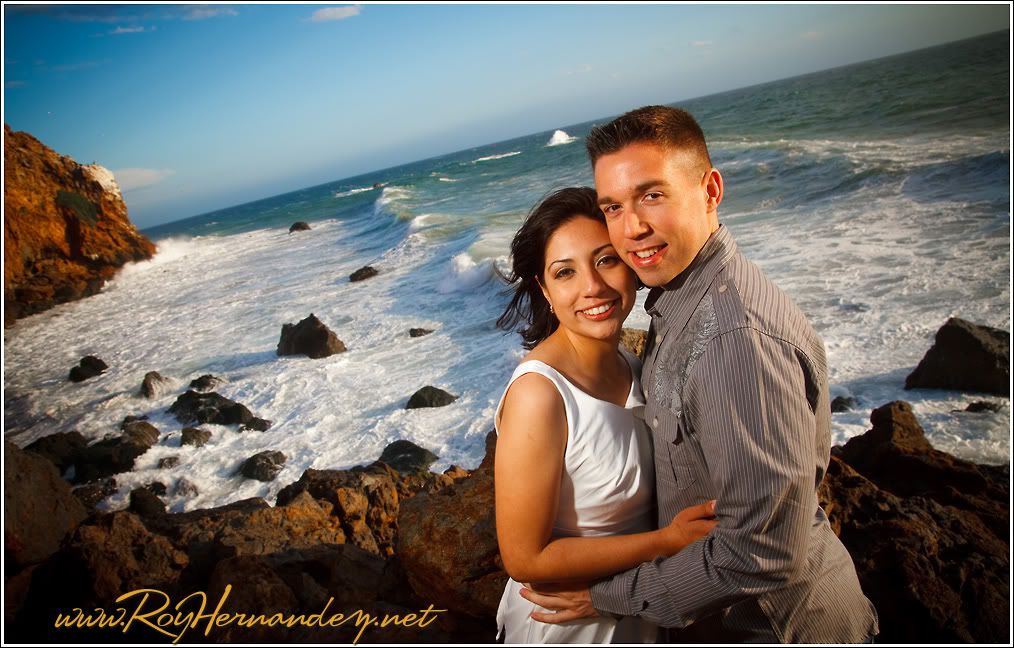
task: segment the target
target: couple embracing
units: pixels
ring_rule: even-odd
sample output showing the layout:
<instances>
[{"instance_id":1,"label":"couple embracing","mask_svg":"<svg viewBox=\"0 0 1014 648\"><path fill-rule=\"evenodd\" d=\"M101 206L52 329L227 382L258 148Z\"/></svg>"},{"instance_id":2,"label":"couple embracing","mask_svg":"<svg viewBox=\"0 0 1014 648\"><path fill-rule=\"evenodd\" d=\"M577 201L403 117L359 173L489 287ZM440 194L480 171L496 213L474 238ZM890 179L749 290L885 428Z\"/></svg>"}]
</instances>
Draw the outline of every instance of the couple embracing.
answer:
<instances>
[{"instance_id":1,"label":"couple embracing","mask_svg":"<svg viewBox=\"0 0 1014 648\"><path fill-rule=\"evenodd\" d=\"M558 190L534 208L512 242L511 302L497 324L509 330L519 326L528 354L514 372L496 413L497 446L495 473L497 536L509 579L497 614L498 636L507 643L782 642L869 643L878 630L876 612L862 592L849 554L834 534L815 494L828 464L831 438L827 372L823 343L794 303L738 252L732 236L717 218L724 180L711 163L703 133L691 115L679 109L653 106L635 110L591 131L587 139L596 187ZM633 307L639 283L651 288L644 305L651 318L643 362L618 347L623 322Z\"/></svg>"}]
</instances>

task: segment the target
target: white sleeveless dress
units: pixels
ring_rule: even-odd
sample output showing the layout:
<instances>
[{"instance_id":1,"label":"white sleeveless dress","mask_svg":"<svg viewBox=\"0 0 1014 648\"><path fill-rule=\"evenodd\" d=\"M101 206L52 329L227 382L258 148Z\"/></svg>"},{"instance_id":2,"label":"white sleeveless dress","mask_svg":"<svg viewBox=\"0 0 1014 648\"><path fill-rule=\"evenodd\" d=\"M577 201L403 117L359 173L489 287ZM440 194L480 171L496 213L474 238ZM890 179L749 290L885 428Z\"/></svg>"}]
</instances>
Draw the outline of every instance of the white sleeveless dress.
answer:
<instances>
[{"instance_id":1,"label":"white sleeveless dress","mask_svg":"<svg viewBox=\"0 0 1014 648\"><path fill-rule=\"evenodd\" d=\"M552 531L553 537L602 536L642 532L654 529L654 475L650 433L643 421L644 401L639 381L640 361L622 348L621 353L629 364L633 379L625 407L592 397L570 382L554 368L538 360L524 361L515 370L497 408L494 421L498 421L507 390L516 379L527 373L537 373L549 379L561 394L565 408L568 430L557 516ZM506 628L505 643L655 643L658 626L636 617L599 617L558 624L541 623L528 617L533 611L552 612L521 597L519 593L522 585L509 578L497 612L497 640Z\"/></svg>"}]
</instances>

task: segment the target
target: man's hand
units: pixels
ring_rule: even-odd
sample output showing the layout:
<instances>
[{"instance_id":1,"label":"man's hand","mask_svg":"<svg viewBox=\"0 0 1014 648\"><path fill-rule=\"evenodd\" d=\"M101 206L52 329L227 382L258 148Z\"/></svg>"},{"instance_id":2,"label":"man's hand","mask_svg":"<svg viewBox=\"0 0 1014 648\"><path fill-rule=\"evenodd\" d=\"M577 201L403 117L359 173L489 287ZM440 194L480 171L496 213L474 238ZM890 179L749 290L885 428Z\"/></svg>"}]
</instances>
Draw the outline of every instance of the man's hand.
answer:
<instances>
[{"instance_id":1,"label":"man's hand","mask_svg":"<svg viewBox=\"0 0 1014 648\"><path fill-rule=\"evenodd\" d=\"M530 615L532 619L545 623L556 624L583 618L599 617L599 615L592 605L590 591L587 586L576 590L574 584L556 587L549 584L540 584L537 592L530 583L523 583L524 587L519 591L522 597L544 608L557 611L553 613L534 612Z\"/></svg>"}]
</instances>

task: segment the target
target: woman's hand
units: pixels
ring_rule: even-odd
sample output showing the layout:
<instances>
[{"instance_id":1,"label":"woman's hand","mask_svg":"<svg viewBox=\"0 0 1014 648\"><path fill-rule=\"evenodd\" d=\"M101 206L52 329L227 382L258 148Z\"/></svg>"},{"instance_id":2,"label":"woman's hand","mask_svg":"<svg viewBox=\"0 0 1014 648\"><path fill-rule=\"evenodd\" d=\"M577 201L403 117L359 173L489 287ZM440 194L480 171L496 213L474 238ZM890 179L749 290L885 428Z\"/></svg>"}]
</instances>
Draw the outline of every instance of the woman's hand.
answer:
<instances>
[{"instance_id":1,"label":"woman's hand","mask_svg":"<svg viewBox=\"0 0 1014 648\"><path fill-rule=\"evenodd\" d=\"M668 526L659 530L662 540L662 550L665 556L673 555L695 541L707 535L717 523L715 516L715 500L711 500L705 503L688 507L679 512Z\"/></svg>"}]
</instances>

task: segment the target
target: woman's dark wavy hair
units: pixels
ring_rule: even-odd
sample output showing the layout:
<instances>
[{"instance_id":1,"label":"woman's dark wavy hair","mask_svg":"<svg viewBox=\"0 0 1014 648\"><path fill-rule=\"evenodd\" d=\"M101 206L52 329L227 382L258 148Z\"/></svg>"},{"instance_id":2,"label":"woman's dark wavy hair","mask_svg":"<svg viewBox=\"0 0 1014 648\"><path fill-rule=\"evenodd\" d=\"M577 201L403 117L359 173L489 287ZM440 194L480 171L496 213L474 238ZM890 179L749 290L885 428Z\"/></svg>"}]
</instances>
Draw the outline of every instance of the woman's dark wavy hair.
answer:
<instances>
[{"instance_id":1,"label":"woman's dark wavy hair","mask_svg":"<svg viewBox=\"0 0 1014 648\"><path fill-rule=\"evenodd\" d=\"M556 330L560 322L549 309L549 305L541 291L539 281L544 280L545 250L549 239L558 228L577 217L587 217L605 224L605 218L598 206L595 190L587 187L569 187L551 193L532 209L511 243L512 266L509 274L498 273L508 284L507 294L512 294L511 301L496 322L497 327L509 332L522 322L528 324L518 330L523 339L522 346L529 351Z\"/></svg>"}]
</instances>

